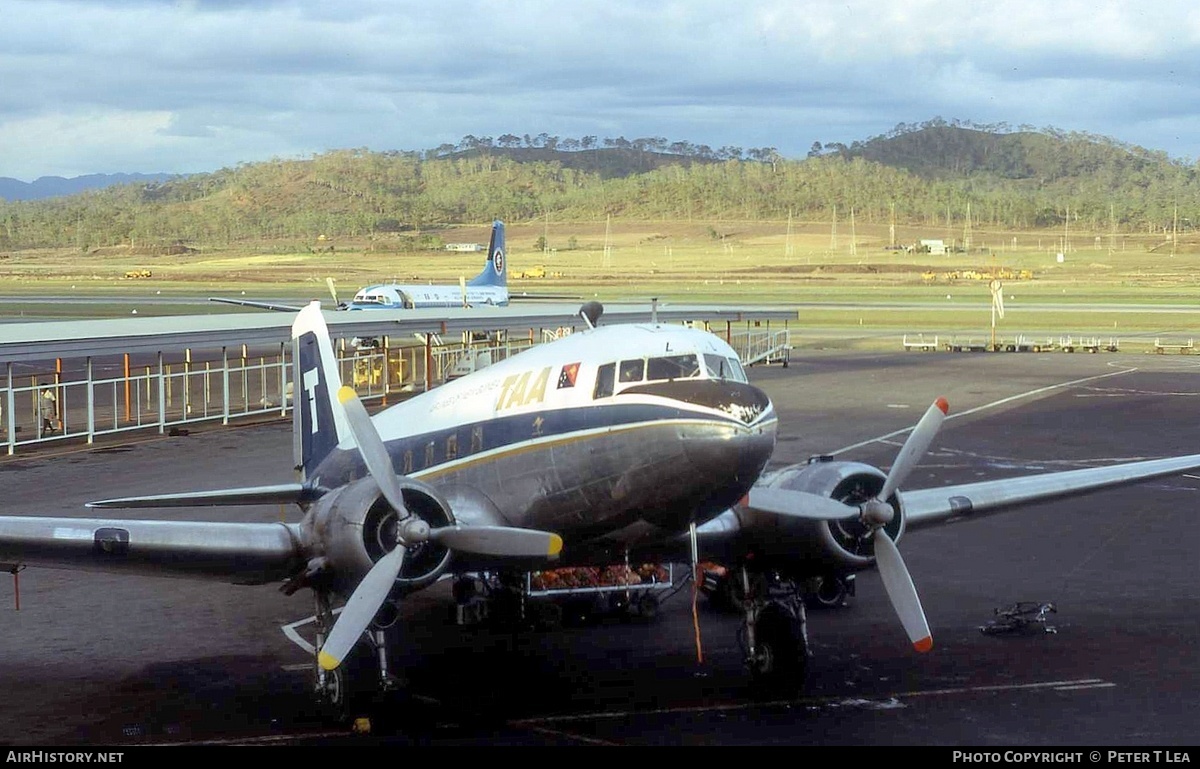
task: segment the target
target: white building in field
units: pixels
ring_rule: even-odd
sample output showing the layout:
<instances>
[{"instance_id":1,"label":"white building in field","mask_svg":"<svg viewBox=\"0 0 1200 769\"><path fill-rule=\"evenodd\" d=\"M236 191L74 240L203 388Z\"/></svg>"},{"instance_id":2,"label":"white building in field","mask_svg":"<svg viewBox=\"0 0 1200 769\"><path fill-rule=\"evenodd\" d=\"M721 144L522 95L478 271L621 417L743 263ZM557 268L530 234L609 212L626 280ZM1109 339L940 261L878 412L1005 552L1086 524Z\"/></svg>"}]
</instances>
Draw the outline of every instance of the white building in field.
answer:
<instances>
[{"instance_id":1,"label":"white building in field","mask_svg":"<svg viewBox=\"0 0 1200 769\"><path fill-rule=\"evenodd\" d=\"M445 245L445 251L458 252L479 252L485 250L485 245L477 243L449 243Z\"/></svg>"},{"instance_id":2,"label":"white building in field","mask_svg":"<svg viewBox=\"0 0 1200 769\"><path fill-rule=\"evenodd\" d=\"M921 248L931 254L943 255L947 253L947 248L943 240L939 239L924 239L920 240Z\"/></svg>"}]
</instances>

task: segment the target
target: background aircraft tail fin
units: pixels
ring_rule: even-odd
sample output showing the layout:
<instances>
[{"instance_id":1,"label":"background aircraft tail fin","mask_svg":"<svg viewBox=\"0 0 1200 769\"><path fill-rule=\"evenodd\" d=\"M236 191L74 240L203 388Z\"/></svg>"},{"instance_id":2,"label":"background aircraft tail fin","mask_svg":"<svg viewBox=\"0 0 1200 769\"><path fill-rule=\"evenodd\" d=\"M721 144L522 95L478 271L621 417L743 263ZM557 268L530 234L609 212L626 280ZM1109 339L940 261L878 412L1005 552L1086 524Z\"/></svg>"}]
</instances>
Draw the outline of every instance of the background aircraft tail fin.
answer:
<instances>
[{"instance_id":1,"label":"background aircraft tail fin","mask_svg":"<svg viewBox=\"0 0 1200 769\"><path fill-rule=\"evenodd\" d=\"M299 312L292 326L294 373L293 420L295 467L302 470L305 480L309 479L319 463L343 441L353 442L343 409L334 402L341 384L339 371L332 344L319 302L314 301Z\"/></svg>"},{"instance_id":2,"label":"background aircraft tail fin","mask_svg":"<svg viewBox=\"0 0 1200 769\"><path fill-rule=\"evenodd\" d=\"M466 283L470 286L507 286L507 261L505 235L505 227L502 221L494 221L488 252L487 262L483 271L474 278Z\"/></svg>"}]
</instances>

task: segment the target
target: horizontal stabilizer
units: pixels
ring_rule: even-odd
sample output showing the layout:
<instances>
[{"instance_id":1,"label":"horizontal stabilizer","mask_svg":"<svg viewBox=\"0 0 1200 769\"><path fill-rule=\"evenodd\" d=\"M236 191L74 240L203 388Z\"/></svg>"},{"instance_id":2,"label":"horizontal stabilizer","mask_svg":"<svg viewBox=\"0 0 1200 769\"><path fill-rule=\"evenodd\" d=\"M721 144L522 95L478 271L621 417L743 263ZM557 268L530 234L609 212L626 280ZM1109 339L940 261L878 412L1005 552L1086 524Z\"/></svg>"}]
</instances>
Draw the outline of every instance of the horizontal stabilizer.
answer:
<instances>
[{"instance_id":1,"label":"horizontal stabilizer","mask_svg":"<svg viewBox=\"0 0 1200 769\"><path fill-rule=\"evenodd\" d=\"M220 506L301 503L320 497L320 492L298 483L276 485L227 489L197 492L119 498L90 502L85 505L90 508L140 508L163 507Z\"/></svg>"}]
</instances>

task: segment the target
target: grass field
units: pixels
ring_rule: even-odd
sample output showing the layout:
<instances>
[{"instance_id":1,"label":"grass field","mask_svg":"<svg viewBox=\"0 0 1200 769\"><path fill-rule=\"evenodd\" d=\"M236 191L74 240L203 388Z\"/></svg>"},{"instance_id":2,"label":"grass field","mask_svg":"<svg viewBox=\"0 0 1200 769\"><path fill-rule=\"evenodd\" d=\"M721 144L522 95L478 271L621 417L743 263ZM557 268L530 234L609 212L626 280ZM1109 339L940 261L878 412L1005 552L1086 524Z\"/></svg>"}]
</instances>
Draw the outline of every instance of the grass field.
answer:
<instances>
[{"instance_id":1,"label":"grass field","mask_svg":"<svg viewBox=\"0 0 1200 769\"><path fill-rule=\"evenodd\" d=\"M892 228L880 224L755 222L614 222L507 224L511 292L574 294L603 301L638 301L656 297L665 302L797 306L801 328L843 330L851 338L861 328L864 339L895 338L905 333L991 334L990 278L1001 274L1006 314L997 324L997 334L1060 334L1120 336L1188 335L1200 332L1200 239L1153 235L1044 232L998 232L982 229L897 227L894 240L909 245L923 238L941 239L959 250L942 256L892 249ZM0 252L0 311L9 317L125 315L139 298L241 296L299 302L328 297L326 277L334 278L342 300L367 283L383 281L454 283L481 270L484 254L401 250L400 240L314 241L310 243L263 243L225 247L194 246L192 252L168 255L129 246L88 250ZM142 314L242 311L224 304L143 304ZM487 242L490 224L449 228L438 233L444 242ZM46 295L110 298L111 304L74 305L37 301ZM521 280L516 273L541 266L547 277ZM127 273L147 270L151 277L125 278ZM534 248L541 237L550 247L544 252Z\"/></svg>"}]
</instances>

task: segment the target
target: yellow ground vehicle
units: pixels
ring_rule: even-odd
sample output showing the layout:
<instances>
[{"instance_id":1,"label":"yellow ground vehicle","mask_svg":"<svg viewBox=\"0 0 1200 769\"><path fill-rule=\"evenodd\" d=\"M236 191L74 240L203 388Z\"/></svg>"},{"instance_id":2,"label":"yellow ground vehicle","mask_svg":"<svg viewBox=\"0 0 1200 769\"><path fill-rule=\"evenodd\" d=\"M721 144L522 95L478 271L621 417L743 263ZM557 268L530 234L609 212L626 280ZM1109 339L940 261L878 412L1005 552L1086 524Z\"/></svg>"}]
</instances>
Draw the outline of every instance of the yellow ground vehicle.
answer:
<instances>
[{"instance_id":1,"label":"yellow ground vehicle","mask_svg":"<svg viewBox=\"0 0 1200 769\"><path fill-rule=\"evenodd\" d=\"M352 377L353 385L356 389L364 391L372 391L382 387L384 381L383 376L384 356L382 350L371 349L355 355L352 366ZM388 383L390 387L400 387L404 381L404 363L403 358L393 355L389 357L390 370L388 374Z\"/></svg>"}]
</instances>

